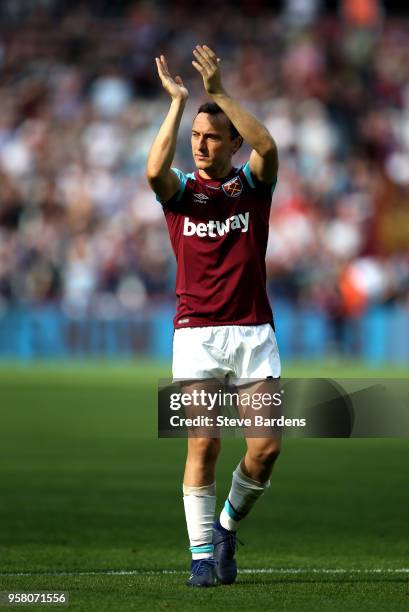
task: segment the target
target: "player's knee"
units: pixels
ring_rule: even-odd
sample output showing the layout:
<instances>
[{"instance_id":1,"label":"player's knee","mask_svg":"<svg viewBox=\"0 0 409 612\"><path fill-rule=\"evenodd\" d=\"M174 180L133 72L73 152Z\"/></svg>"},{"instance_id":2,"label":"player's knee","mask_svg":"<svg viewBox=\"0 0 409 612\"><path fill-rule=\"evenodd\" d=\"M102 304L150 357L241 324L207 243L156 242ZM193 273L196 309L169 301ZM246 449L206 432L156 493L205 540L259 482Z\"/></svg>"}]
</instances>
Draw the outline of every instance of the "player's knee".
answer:
<instances>
[{"instance_id":1,"label":"player's knee","mask_svg":"<svg viewBox=\"0 0 409 612\"><path fill-rule=\"evenodd\" d=\"M221 445L220 439L206 438L190 438L189 441L189 450L188 448L189 457L193 458L198 461L204 462L215 461L217 458L220 451Z\"/></svg>"},{"instance_id":2,"label":"player's knee","mask_svg":"<svg viewBox=\"0 0 409 612\"><path fill-rule=\"evenodd\" d=\"M280 446L278 442L273 440L258 446L248 449L249 454L254 461L262 465L267 465L272 466L277 459L280 453Z\"/></svg>"}]
</instances>

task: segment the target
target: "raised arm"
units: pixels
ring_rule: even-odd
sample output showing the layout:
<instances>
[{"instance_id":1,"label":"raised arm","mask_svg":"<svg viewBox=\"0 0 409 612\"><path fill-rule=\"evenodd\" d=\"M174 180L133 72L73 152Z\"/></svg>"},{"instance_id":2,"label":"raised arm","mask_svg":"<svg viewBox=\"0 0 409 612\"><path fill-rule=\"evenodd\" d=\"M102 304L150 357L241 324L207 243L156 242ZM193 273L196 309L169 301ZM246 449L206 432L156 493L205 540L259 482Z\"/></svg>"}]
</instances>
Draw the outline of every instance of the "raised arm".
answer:
<instances>
[{"instance_id":1,"label":"raised arm","mask_svg":"<svg viewBox=\"0 0 409 612\"><path fill-rule=\"evenodd\" d=\"M278 167L278 159L276 143L265 126L246 110L224 90L221 79L221 73L219 65L220 60L212 50L205 45L197 45L193 52L196 61L191 62L202 76L206 91L227 115L243 138L253 149L250 156L250 171L262 182L270 183L274 181L277 175Z\"/></svg>"},{"instance_id":2,"label":"raised arm","mask_svg":"<svg viewBox=\"0 0 409 612\"><path fill-rule=\"evenodd\" d=\"M184 86L181 77L177 75L174 80L170 74L165 56L161 55L156 61L159 76L163 86L171 98L171 104L168 112L151 147L148 157L146 171L147 178L151 187L161 200L168 201L180 188L178 176L171 169L172 162L174 157L178 132L182 116L188 95L188 91Z\"/></svg>"}]
</instances>

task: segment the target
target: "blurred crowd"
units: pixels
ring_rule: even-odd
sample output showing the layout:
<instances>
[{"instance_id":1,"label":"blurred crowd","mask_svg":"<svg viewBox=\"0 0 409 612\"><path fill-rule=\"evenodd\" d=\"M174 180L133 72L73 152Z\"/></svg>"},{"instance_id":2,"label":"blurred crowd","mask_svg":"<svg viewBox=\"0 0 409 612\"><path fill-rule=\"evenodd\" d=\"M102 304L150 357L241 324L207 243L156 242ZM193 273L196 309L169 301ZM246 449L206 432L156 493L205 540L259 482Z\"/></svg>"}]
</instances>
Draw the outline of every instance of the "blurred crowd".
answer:
<instances>
[{"instance_id":1,"label":"blurred crowd","mask_svg":"<svg viewBox=\"0 0 409 612\"><path fill-rule=\"evenodd\" d=\"M318 1L288 2L272 13L266 2L207 3L197 10L182 2L71 2L68 7L57 0L2 0L0 16L0 312L15 306L58 304L72 314L96 313L107 317L174 300L174 261L161 208L148 188L144 169L149 148L169 104L158 78L153 57L165 52L172 72L182 75L191 97L182 123L175 166L191 172L190 125L196 111L205 98L201 81L191 64L193 45L203 42L216 49L221 59L225 88L264 121L278 143L280 162L279 178L272 205L270 237L267 252L268 283L273 299L287 299L301 306L321 309L334 318L356 316L374 302L409 304L409 33L407 20L390 17L375 2L345 3L333 14L325 12ZM249 150L244 147L235 158L236 166L247 161Z\"/></svg>"}]
</instances>

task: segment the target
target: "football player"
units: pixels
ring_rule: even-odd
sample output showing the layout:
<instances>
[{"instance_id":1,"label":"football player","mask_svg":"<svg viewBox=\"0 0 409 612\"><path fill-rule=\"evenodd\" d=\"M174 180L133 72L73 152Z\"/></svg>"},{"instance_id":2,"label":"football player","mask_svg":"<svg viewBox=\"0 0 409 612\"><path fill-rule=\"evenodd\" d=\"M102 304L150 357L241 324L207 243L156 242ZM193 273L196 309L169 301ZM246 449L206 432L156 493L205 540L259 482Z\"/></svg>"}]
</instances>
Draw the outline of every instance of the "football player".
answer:
<instances>
[{"instance_id":1,"label":"football player","mask_svg":"<svg viewBox=\"0 0 409 612\"><path fill-rule=\"evenodd\" d=\"M189 175L172 166L179 127L189 94L180 76L172 77L165 56L156 57L157 70L164 89L171 98L169 111L152 145L147 162L147 178L163 209L177 263L176 291L178 302L174 323L173 378L180 381L212 381L226 378L239 385L247 378L246 392L259 390L263 380L280 378L281 369L271 309L266 290L265 256L268 237L271 198L277 181L278 159L275 141L264 125L251 114L223 88L220 60L212 49L205 45L197 45L193 51L193 65L203 79L204 88L212 100L199 108L193 122L191 136L192 153L196 170ZM192 561L188 586L211 586L218 582L231 585L236 579L236 536L239 525L270 484L270 473L281 449L278 436L247 436L246 452L234 471L230 490L220 516L214 521L216 497L215 467L220 449L220 437L189 436L183 487L183 497ZM252 148L249 160L241 167L233 167L232 159L244 141Z\"/></svg>"}]
</instances>

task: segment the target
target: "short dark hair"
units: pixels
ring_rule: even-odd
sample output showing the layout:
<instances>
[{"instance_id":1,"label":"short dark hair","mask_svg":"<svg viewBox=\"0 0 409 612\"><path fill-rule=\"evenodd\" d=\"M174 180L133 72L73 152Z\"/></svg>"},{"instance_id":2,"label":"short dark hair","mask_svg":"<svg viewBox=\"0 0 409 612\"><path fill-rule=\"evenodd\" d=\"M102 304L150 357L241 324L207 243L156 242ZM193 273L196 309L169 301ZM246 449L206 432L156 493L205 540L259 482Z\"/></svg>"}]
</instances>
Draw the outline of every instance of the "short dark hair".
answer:
<instances>
[{"instance_id":1,"label":"short dark hair","mask_svg":"<svg viewBox=\"0 0 409 612\"><path fill-rule=\"evenodd\" d=\"M205 113L210 115L225 114L223 110L214 102L208 102L201 105L198 110L197 114L201 113ZM228 120L230 129L231 139L234 139L240 136L241 137L234 125L228 117Z\"/></svg>"}]
</instances>

